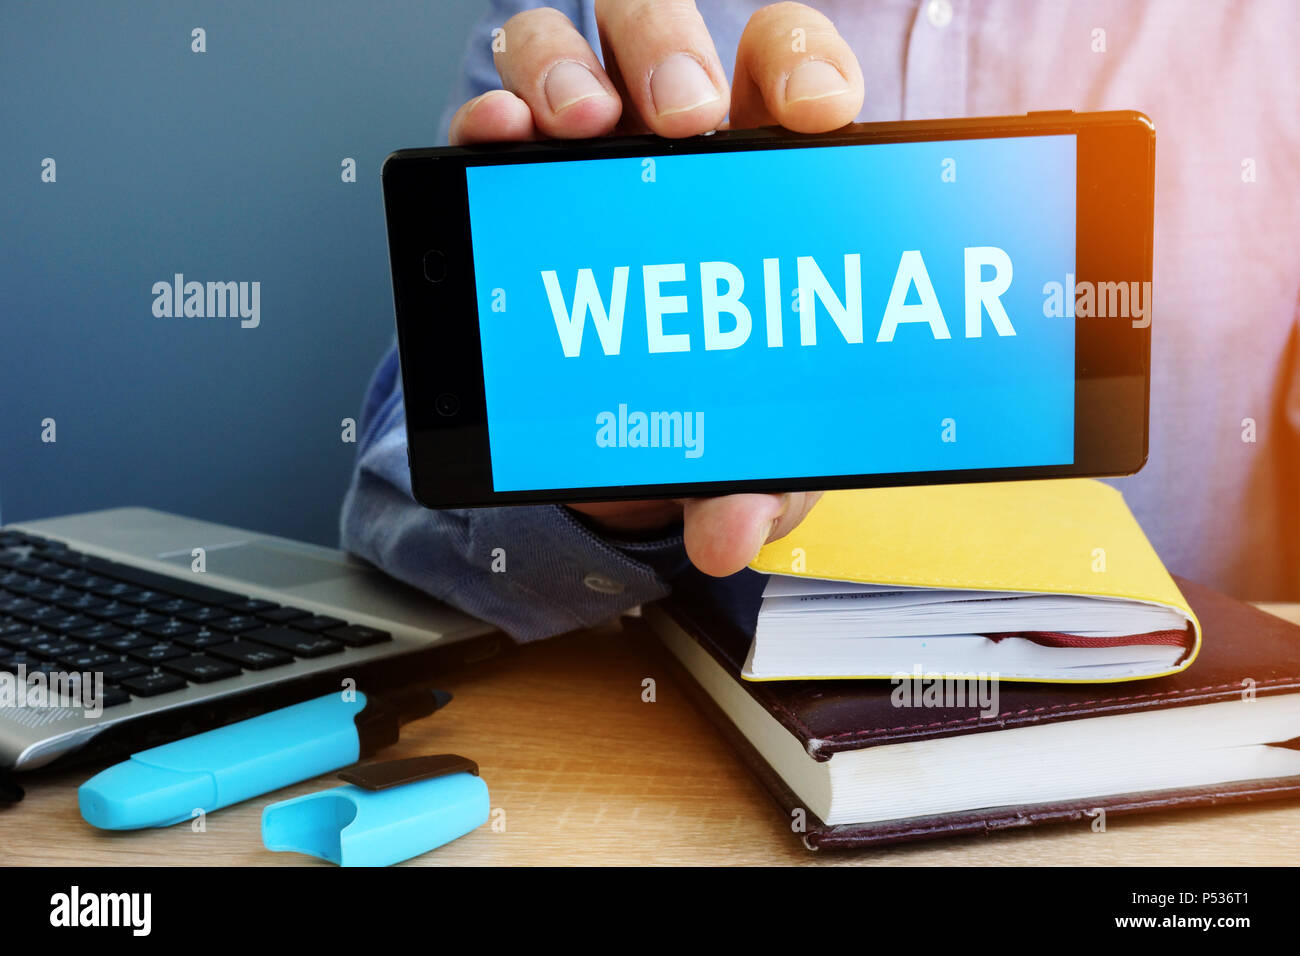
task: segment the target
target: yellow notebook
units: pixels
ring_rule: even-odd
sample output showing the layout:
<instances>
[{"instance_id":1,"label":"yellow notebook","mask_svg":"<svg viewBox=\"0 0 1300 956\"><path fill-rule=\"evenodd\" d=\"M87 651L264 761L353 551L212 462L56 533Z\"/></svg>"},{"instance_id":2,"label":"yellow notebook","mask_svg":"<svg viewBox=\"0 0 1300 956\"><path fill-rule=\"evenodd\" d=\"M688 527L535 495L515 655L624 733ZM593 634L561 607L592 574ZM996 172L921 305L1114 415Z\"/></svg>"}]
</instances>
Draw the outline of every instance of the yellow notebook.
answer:
<instances>
[{"instance_id":1,"label":"yellow notebook","mask_svg":"<svg viewBox=\"0 0 1300 956\"><path fill-rule=\"evenodd\" d=\"M751 680L813 678L896 678L899 674L960 677L995 674L1002 680L1058 682L1122 681L1162 676L1188 668L1200 650L1200 624L1116 489L1089 478L827 492L797 530L763 548L750 567L771 575L743 676Z\"/></svg>"}]
</instances>

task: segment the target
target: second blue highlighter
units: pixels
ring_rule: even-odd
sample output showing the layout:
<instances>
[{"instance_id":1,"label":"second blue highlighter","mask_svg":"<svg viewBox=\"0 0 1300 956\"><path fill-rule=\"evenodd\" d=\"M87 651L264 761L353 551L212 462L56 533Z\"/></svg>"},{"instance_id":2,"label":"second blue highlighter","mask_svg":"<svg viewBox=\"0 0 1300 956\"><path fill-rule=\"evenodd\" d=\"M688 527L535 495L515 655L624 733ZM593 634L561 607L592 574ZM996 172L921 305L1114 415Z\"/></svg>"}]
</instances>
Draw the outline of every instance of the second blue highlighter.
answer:
<instances>
[{"instance_id":1,"label":"second blue highlighter","mask_svg":"<svg viewBox=\"0 0 1300 956\"><path fill-rule=\"evenodd\" d=\"M78 789L81 814L88 823L101 829L120 830L168 826L195 817L195 810L210 812L354 763L397 740L401 724L435 712L451 700L451 695L441 691L422 690L391 696L336 692L141 752L97 774Z\"/></svg>"}]
</instances>

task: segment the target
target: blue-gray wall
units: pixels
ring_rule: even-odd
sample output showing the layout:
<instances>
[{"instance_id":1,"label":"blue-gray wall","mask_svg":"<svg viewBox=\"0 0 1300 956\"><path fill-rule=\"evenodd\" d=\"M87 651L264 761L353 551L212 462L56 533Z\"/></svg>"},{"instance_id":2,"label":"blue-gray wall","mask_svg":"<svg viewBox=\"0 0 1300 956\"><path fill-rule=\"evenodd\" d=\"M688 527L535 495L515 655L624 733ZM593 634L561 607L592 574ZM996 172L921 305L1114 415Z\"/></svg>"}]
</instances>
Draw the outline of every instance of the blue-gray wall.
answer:
<instances>
[{"instance_id":1,"label":"blue-gray wall","mask_svg":"<svg viewBox=\"0 0 1300 956\"><path fill-rule=\"evenodd\" d=\"M0 520L4 522L134 503L329 544L337 541L337 514L356 446L341 442L340 421L356 415L368 376L394 332L379 174L380 163L395 148L435 145L439 115L482 0L408 0L377 2L18 2L0 4ZM238 318L157 318L152 285L179 272L192 281L260 281L260 326L242 329ZM194 27L206 30L206 53L190 52ZM341 162L356 159L357 183L343 183ZM56 442L42 442L42 419L54 418ZM42 161L55 159L56 182L42 182Z\"/></svg>"}]
</instances>

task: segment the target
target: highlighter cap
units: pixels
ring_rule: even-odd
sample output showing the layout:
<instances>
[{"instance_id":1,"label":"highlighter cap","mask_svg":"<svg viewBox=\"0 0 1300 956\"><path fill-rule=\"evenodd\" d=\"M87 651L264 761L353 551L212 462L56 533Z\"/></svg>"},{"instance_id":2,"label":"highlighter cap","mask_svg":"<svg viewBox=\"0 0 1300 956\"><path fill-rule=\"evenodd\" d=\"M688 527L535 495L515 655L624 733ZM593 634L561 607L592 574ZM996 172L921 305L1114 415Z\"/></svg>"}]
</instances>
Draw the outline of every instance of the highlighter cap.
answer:
<instances>
[{"instance_id":1,"label":"highlighter cap","mask_svg":"<svg viewBox=\"0 0 1300 956\"><path fill-rule=\"evenodd\" d=\"M488 790L473 762L455 755L439 755L365 765L338 775L349 784L270 805L264 809L262 827L263 842L268 850L299 852L344 866L387 866L427 852L464 835L488 821L490 810Z\"/></svg>"}]
</instances>

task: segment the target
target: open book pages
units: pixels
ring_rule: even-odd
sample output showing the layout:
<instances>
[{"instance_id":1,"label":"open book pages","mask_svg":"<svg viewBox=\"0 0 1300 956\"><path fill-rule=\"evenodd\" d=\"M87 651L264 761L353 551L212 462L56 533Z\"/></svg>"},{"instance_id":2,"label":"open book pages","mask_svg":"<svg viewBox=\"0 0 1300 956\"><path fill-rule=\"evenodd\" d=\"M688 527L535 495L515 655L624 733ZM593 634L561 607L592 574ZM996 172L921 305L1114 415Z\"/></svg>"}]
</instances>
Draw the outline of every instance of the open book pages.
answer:
<instances>
[{"instance_id":1,"label":"open book pages","mask_svg":"<svg viewBox=\"0 0 1300 956\"><path fill-rule=\"evenodd\" d=\"M984 674L1012 680L1124 680L1172 670L1192 649L1195 637L1187 613L1174 606L1136 599L1017 591L994 591L880 585L773 574L766 587L744 676L749 679L889 677L901 673Z\"/></svg>"}]
</instances>

